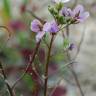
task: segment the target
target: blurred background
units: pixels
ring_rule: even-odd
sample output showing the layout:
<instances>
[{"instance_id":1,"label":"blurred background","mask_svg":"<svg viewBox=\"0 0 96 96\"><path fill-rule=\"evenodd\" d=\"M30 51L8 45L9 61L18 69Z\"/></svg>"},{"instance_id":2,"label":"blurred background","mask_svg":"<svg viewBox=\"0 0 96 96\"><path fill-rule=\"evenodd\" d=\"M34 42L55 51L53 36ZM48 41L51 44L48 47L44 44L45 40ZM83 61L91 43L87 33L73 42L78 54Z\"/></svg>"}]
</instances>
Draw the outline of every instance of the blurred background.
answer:
<instances>
[{"instance_id":1,"label":"blurred background","mask_svg":"<svg viewBox=\"0 0 96 96\"><path fill-rule=\"evenodd\" d=\"M48 5L52 4L51 0L0 0L0 26L5 26L9 29L9 33L6 29L0 27L0 59L4 67L5 73L6 71L8 81L7 82L12 86L17 79L21 76L24 71L25 68L28 63L30 55L31 54L33 53L33 50L36 44L35 39L35 35L30 29L30 25L31 21L35 18L32 15L34 14L43 19L48 21L52 20L52 17L48 11ZM84 92L85 96L96 96L96 44L96 0L70 0L72 1L64 5L69 7L74 8L75 5L79 4L83 4L85 8L86 11L87 9L90 13L90 17L83 23L75 25L71 25L70 28L70 41L78 46L83 34L84 38L80 48L80 51L76 59L77 64L74 64L74 69L76 72L78 76L81 85ZM64 68L60 70L55 74L56 71L63 66L66 62L66 57L62 51L63 45L62 47L63 41L62 35L58 35L54 44L52 53L54 54L50 62L49 69L49 74L50 76L48 84L49 84L49 88L50 90L56 86L53 86L57 84L59 79L60 79L60 81L55 91L52 96L80 96L78 89L70 71L66 68ZM30 67L27 73L21 81L17 84L15 89L16 95L17 96L43 96L42 94L42 90L38 77L33 71ZM40 76L42 77L44 73L44 67L46 56L46 52L47 50L45 44L42 43L37 56L36 57L35 63L36 69ZM5 83L5 82L1 74L0 75L0 96L9 96ZM73 57L76 52L76 48L75 48L70 52L72 56ZM47 42L49 42L48 39L50 38L46 38ZM9 37L10 34L10 39Z\"/></svg>"}]
</instances>

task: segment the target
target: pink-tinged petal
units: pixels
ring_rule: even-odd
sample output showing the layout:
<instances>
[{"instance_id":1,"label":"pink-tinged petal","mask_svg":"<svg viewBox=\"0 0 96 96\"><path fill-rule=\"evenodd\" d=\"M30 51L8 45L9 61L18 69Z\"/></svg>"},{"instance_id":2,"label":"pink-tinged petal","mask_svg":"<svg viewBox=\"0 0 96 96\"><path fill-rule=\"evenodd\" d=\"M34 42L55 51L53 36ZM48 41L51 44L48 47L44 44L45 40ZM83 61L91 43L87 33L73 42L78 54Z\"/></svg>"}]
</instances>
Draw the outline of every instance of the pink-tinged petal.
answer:
<instances>
[{"instance_id":1,"label":"pink-tinged petal","mask_svg":"<svg viewBox=\"0 0 96 96\"><path fill-rule=\"evenodd\" d=\"M80 22L83 22L84 21L90 16L89 12L84 12L81 16L80 15L78 19L76 19Z\"/></svg>"},{"instance_id":2,"label":"pink-tinged petal","mask_svg":"<svg viewBox=\"0 0 96 96\"><path fill-rule=\"evenodd\" d=\"M42 39L45 34L45 32L41 31L37 33L36 38L36 42L38 42Z\"/></svg>"},{"instance_id":3,"label":"pink-tinged petal","mask_svg":"<svg viewBox=\"0 0 96 96\"><path fill-rule=\"evenodd\" d=\"M40 26L42 25L39 20L36 19L32 21L31 24L31 30L34 32L39 32L40 30Z\"/></svg>"},{"instance_id":4,"label":"pink-tinged petal","mask_svg":"<svg viewBox=\"0 0 96 96\"><path fill-rule=\"evenodd\" d=\"M43 29L44 33L45 32L55 33L59 31L59 29L57 23L54 21L50 22L48 22L44 24Z\"/></svg>"},{"instance_id":5,"label":"pink-tinged petal","mask_svg":"<svg viewBox=\"0 0 96 96\"><path fill-rule=\"evenodd\" d=\"M89 12L84 12L81 17L85 20L86 19L90 16Z\"/></svg>"},{"instance_id":6,"label":"pink-tinged petal","mask_svg":"<svg viewBox=\"0 0 96 96\"><path fill-rule=\"evenodd\" d=\"M84 7L81 5L77 5L73 11L74 14L76 14L84 12Z\"/></svg>"}]
</instances>

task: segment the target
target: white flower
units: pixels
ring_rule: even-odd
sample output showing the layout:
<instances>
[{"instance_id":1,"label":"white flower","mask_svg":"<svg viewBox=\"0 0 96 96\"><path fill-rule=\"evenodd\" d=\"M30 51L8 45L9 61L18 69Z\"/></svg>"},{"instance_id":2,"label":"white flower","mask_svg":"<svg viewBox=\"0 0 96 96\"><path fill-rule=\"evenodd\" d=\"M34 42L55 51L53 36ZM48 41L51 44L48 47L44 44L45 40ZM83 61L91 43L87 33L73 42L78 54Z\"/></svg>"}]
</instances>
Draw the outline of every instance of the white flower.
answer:
<instances>
[{"instance_id":1,"label":"white flower","mask_svg":"<svg viewBox=\"0 0 96 96\"><path fill-rule=\"evenodd\" d=\"M69 0L52 0L53 2L58 3L65 3L71 1Z\"/></svg>"}]
</instances>

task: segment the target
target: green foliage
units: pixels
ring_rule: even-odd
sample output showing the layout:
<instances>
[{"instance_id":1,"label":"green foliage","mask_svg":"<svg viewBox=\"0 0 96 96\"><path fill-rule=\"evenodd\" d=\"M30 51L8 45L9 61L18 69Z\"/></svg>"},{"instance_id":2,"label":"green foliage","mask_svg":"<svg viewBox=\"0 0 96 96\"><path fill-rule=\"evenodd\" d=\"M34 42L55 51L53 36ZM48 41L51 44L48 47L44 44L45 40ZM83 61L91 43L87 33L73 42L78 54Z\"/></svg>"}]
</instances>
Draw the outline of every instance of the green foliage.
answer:
<instances>
[{"instance_id":1,"label":"green foliage","mask_svg":"<svg viewBox=\"0 0 96 96\"><path fill-rule=\"evenodd\" d=\"M64 4L60 3L55 5L55 9L59 10L58 11L58 12L62 9L63 5Z\"/></svg>"},{"instance_id":2,"label":"green foliage","mask_svg":"<svg viewBox=\"0 0 96 96\"><path fill-rule=\"evenodd\" d=\"M24 48L29 47L34 48L35 43L34 39L30 39L30 37L28 33L26 32L19 32L17 35L17 39L19 42L20 46ZM34 38L33 36L32 38Z\"/></svg>"},{"instance_id":3,"label":"green foliage","mask_svg":"<svg viewBox=\"0 0 96 96\"><path fill-rule=\"evenodd\" d=\"M33 91L31 90L34 90L35 83L34 82L32 79L32 76L31 76L27 74L26 74L23 79L25 83L29 89L29 90Z\"/></svg>"},{"instance_id":4,"label":"green foliage","mask_svg":"<svg viewBox=\"0 0 96 96\"><path fill-rule=\"evenodd\" d=\"M57 10L53 7L49 6L48 8L49 12L54 16L57 16L58 14L58 10Z\"/></svg>"},{"instance_id":5,"label":"green foliage","mask_svg":"<svg viewBox=\"0 0 96 96\"><path fill-rule=\"evenodd\" d=\"M10 17L11 16L10 7L10 1L8 0L3 0L4 7L4 11L6 15L6 16Z\"/></svg>"},{"instance_id":6,"label":"green foliage","mask_svg":"<svg viewBox=\"0 0 96 96\"><path fill-rule=\"evenodd\" d=\"M68 48L70 43L68 38L65 38L64 41L63 45L65 50L66 49Z\"/></svg>"},{"instance_id":7,"label":"green foliage","mask_svg":"<svg viewBox=\"0 0 96 96\"><path fill-rule=\"evenodd\" d=\"M20 56L17 50L13 48L7 46L1 43L0 46L0 50L2 58L6 61L3 61L8 64L18 64L19 59L20 61Z\"/></svg>"},{"instance_id":8,"label":"green foliage","mask_svg":"<svg viewBox=\"0 0 96 96\"><path fill-rule=\"evenodd\" d=\"M65 18L65 17L60 14L59 10L61 10L62 6L62 4L58 4L60 5L55 6L56 8L49 6L48 9L51 14L55 19L58 23L59 24L66 24L67 22Z\"/></svg>"}]
</instances>

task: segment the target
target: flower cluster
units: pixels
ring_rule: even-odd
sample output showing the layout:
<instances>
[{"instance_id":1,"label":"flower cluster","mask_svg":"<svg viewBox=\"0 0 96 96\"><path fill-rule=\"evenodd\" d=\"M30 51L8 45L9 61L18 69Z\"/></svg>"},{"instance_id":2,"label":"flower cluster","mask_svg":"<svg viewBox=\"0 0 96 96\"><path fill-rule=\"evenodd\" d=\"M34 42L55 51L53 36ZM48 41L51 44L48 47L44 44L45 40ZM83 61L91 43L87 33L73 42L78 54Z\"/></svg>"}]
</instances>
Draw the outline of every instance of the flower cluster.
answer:
<instances>
[{"instance_id":1,"label":"flower cluster","mask_svg":"<svg viewBox=\"0 0 96 96\"><path fill-rule=\"evenodd\" d=\"M55 21L47 22L44 24L43 24L38 20L36 19L32 21L31 24L31 30L36 33L37 33L36 38L36 42L39 42L45 34L46 32L55 33L59 31L59 28L56 22Z\"/></svg>"},{"instance_id":2,"label":"flower cluster","mask_svg":"<svg viewBox=\"0 0 96 96\"><path fill-rule=\"evenodd\" d=\"M71 8L64 7L61 12L64 17L66 18L67 17L68 18L69 16L69 18L72 24L73 23L78 23L82 22L88 18L89 16L89 12L85 12L84 9L85 8L81 5L77 5L74 10L69 9Z\"/></svg>"},{"instance_id":3,"label":"flower cluster","mask_svg":"<svg viewBox=\"0 0 96 96\"><path fill-rule=\"evenodd\" d=\"M60 31L58 30L62 30L58 27L61 25L61 26L63 25L67 25L80 23L87 19L89 16L89 12L84 11L84 7L81 5L77 5L73 10L69 8L65 7L63 7L63 4L71 0L51 0L55 3L57 3L53 6L55 7L50 7L49 5L49 11L54 18L55 19L50 22L45 22L47 23L43 24L38 20L36 19L31 22L31 30L36 33L37 33L36 37L36 41L39 42L45 34L47 32L52 33L56 33Z\"/></svg>"}]
</instances>

